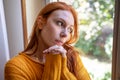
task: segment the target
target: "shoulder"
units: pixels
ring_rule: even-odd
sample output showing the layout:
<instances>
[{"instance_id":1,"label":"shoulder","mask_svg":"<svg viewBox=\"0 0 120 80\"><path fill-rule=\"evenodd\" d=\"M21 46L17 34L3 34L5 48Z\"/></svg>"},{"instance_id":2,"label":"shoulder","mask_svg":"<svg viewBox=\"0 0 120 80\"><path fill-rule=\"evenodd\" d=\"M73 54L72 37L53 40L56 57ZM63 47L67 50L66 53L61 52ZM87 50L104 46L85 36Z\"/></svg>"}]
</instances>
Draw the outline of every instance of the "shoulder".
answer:
<instances>
[{"instance_id":1,"label":"shoulder","mask_svg":"<svg viewBox=\"0 0 120 80\"><path fill-rule=\"evenodd\" d=\"M30 78L27 76L31 75L26 73L30 71L30 68L29 70L28 65L27 58L24 56L20 54L19 54L15 56L8 61L5 65L4 73L5 75L5 79L8 80L18 79L22 80L23 79L27 79L27 80Z\"/></svg>"},{"instance_id":2,"label":"shoulder","mask_svg":"<svg viewBox=\"0 0 120 80\"><path fill-rule=\"evenodd\" d=\"M26 70L30 64L31 63L30 59L23 55L23 54L19 54L15 56L8 61L6 62L5 66L5 70L11 69L19 71L24 70Z\"/></svg>"},{"instance_id":3,"label":"shoulder","mask_svg":"<svg viewBox=\"0 0 120 80\"><path fill-rule=\"evenodd\" d=\"M28 71L29 73L30 71L32 68L30 67L31 63L29 62L30 60L28 58L21 54L19 54L17 55L12 58L7 62L6 62L4 70L5 76L5 78L12 77L10 78L15 78L16 80L17 77L21 78L25 77L23 78L28 78L28 76L32 75L30 73L28 75Z\"/></svg>"},{"instance_id":4,"label":"shoulder","mask_svg":"<svg viewBox=\"0 0 120 80\"><path fill-rule=\"evenodd\" d=\"M5 71L4 69L5 74L5 78L12 76L17 76L19 73L19 75L23 74L25 70L24 65L25 65L24 58L24 57L20 55L17 55L15 56L8 61L6 62L5 67Z\"/></svg>"},{"instance_id":5,"label":"shoulder","mask_svg":"<svg viewBox=\"0 0 120 80\"><path fill-rule=\"evenodd\" d=\"M25 59L22 55L19 54L15 56L9 60L6 64L6 65L11 64L18 65L22 63L24 63Z\"/></svg>"}]
</instances>

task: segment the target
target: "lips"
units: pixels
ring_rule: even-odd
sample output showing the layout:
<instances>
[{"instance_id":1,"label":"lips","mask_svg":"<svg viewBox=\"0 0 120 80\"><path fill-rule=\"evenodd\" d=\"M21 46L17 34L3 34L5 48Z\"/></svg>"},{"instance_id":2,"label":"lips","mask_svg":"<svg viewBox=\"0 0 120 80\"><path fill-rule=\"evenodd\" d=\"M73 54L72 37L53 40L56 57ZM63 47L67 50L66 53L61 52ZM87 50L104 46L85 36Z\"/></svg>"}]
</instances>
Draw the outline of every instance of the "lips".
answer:
<instances>
[{"instance_id":1,"label":"lips","mask_svg":"<svg viewBox=\"0 0 120 80\"><path fill-rule=\"evenodd\" d=\"M60 40L55 40L55 43L58 45L63 45L63 42Z\"/></svg>"}]
</instances>

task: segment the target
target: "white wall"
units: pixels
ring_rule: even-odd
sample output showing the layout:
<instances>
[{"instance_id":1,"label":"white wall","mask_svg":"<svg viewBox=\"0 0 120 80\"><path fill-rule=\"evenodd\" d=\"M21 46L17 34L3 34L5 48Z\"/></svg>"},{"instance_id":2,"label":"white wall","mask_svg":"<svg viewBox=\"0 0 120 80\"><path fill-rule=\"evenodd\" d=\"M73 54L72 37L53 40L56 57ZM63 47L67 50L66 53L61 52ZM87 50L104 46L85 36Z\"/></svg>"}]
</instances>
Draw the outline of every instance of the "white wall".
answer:
<instances>
[{"instance_id":1,"label":"white wall","mask_svg":"<svg viewBox=\"0 0 120 80\"><path fill-rule=\"evenodd\" d=\"M5 19L3 6L3 2L4 1L0 0L0 79L3 80L4 80L4 66L6 62L9 58L9 55L8 42L6 30Z\"/></svg>"},{"instance_id":2,"label":"white wall","mask_svg":"<svg viewBox=\"0 0 120 80\"><path fill-rule=\"evenodd\" d=\"M4 5L5 17L7 30L8 40L9 48L10 58L14 56L24 49L23 34L22 18L21 5L21 0L3 0Z\"/></svg>"},{"instance_id":3,"label":"white wall","mask_svg":"<svg viewBox=\"0 0 120 80\"><path fill-rule=\"evenodd\" d=\"M27 23L27 27L28 33L27 31L28 34L28 38L30 34L34 23L37 16L42 7L45 5L45 0L26 0L26 11Z\"/></svg>"},{"instance_id":4,"label":"white wall","mask_svg":"<svg viewBox=\"0 0 120 80\"><path fill-rule=\"evenodd\" d=\"M42 8L47 4L50 2L54 2L58 0L26 0L26 16L27 20L26 18L27 22L27 31L28 37L29 37L33 26L36 18L41 9Z\"/></svg>"},{"instance_id":5,"label":"white wall","mask_svg":"<svg viewBox=\"0 0 120 80\"><path fill-rule=\"evenodd\" d=\"M11 58L17 54L21 51L22 51L24 47L23 42L23 35L22 18L21 13L22 15L21 10L21 0L0 0L0 80L4 80L4 66L7 61Z\"/></svg>"},{"instance_id":6,"label":"white wall","mask_svg":"<svg viewBox=\"0 0 120 80\"><path fill-rule=\"evenodd\" d=\"M6 49L5 45L6 39L5 41L4 35L2 29L3 31L3 27L0 27L0 76L1 80L3 80L4 74L3 76L4 69L4 65L7 60L6 55ZM0 26L2 26L1 15L0 17Z\"/></svg>"}]
</instances>

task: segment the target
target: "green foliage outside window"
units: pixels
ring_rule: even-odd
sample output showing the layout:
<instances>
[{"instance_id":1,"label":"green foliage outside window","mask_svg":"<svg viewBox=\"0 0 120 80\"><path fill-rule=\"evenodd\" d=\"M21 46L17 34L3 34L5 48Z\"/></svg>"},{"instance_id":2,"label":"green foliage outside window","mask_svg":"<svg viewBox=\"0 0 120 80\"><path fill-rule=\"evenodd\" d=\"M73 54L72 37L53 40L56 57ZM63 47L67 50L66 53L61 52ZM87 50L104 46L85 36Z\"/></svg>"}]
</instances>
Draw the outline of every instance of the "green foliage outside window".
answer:
<instances>
[{"instance_id":1,"label":"green foliage outside window","mask_svg":"<svg viewBox=\"0 0 120 80\"><path fill-rule=\"evenodd\" d=\"M89 55L93 55L94 56L99 58L97 59L105 60L103 59L111 60L112 56L112 46L113 30L113 20L114 8L113 10L114 6L114 1L112 0L74 0L73 4L72 4L76 9L79 14L78 17L79 15L79 21L80 33L80 37L78 41L78 42L74 45L78 48L82 49L85 53L85 54Z\"/></svg>"}]
</instances>

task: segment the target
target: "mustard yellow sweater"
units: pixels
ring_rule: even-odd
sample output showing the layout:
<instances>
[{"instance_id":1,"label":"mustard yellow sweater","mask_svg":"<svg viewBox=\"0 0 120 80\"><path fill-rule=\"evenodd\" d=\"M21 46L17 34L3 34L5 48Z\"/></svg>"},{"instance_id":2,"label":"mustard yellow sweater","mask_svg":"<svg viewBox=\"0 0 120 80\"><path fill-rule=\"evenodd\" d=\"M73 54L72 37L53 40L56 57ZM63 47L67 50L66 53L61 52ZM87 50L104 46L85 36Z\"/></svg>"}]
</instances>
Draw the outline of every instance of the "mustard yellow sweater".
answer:
<instances>
[{"instance_id":1,"label":"mustard yellow sweater","mask_svg":"<svg viewBox=\"0 0 120 80\"><path fill-rule=\"evenodd\" d=\"M77 69L78 75L76 77L68 70L67 65L67 58L63 58L60 54L57 55L47 54L46 59L46 61L44 65L36 62L32 60L29 56L23 53L22 53L18 55L13 58L6 63L5 68L5 80L90 80L89 74L88 74L81 61L79 56L75 59L77 59L77 64L75 68L76 71Z\"/></svg>"}]
</instances>

